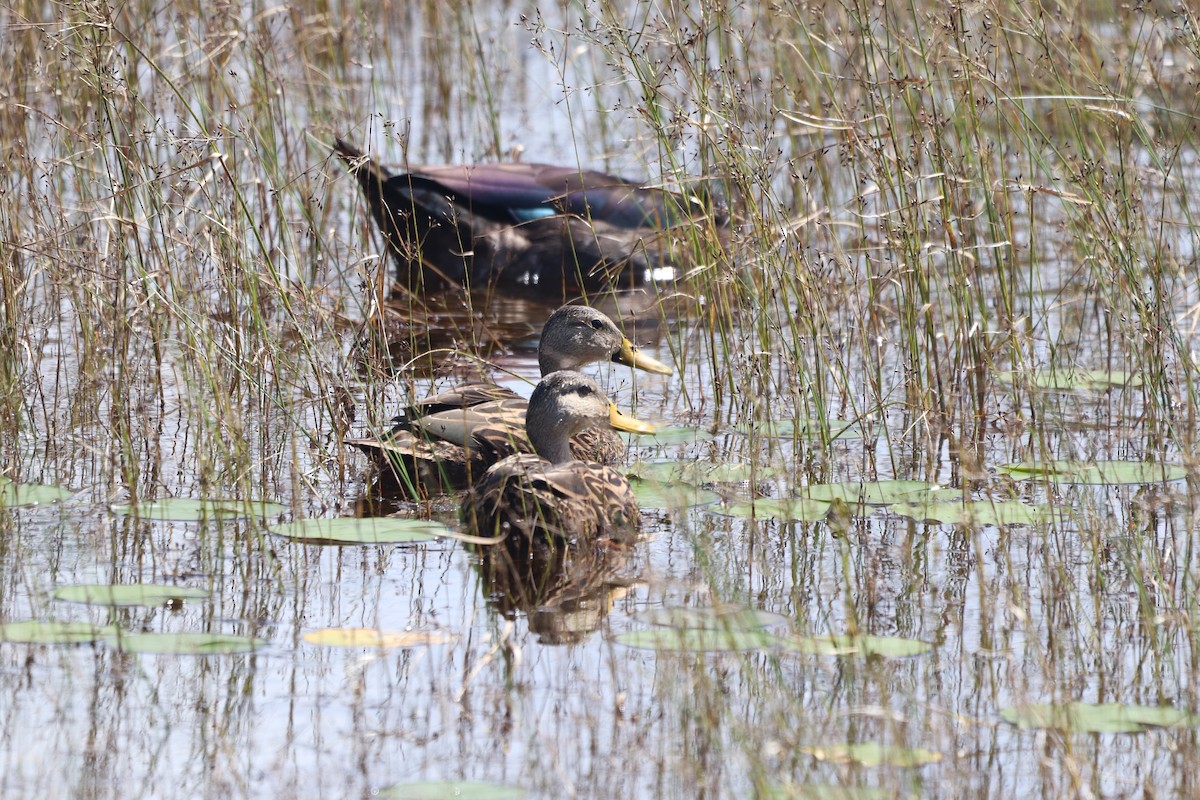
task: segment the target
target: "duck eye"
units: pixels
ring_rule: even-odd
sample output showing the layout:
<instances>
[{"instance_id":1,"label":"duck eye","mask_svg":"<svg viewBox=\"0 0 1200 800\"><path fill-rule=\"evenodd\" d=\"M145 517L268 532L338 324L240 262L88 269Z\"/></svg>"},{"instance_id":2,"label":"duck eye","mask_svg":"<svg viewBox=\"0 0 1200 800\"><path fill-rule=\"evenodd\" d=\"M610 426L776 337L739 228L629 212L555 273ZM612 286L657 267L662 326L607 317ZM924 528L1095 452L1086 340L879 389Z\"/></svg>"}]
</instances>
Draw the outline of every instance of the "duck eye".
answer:
<instances>
[{"instance_id":1,"label":"duck eye","mask_svg":"<svg viewBox=\"0 0 1200 800\"><path fill-rule=\"evenodd\" d=\"M601 330L603 327L603 322L599 319L592 319L590 324L592 328L596 330Z\"/></svg>"},{"instance_id":2,"label":"duck eye","mask_svg":"<svg viewBox=\"0 0 1200 800\"><path fill-rule=\"evenodd\" d=\"M576 389L576 393L581 397L585 397L593 393L591 387L586 385L581 385Z\"/></svg>"}]
</instances>

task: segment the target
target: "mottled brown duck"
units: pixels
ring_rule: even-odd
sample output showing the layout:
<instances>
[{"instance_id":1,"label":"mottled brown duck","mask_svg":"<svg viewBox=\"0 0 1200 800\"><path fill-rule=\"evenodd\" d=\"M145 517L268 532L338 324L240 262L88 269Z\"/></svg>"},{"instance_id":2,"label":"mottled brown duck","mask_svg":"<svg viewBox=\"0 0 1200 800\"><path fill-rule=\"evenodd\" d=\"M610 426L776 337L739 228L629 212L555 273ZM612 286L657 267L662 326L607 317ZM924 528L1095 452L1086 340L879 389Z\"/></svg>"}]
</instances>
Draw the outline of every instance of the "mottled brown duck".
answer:
<instances>
[{"instance_id":1,"label":"mottled brown duck","mask_svg":"<svg viewBox=\"0 0 1200 800\"><path fill-rule=\"evenodd\" d=\"M544 377L531 395L526 415L526 429L535 453L510 455L492 466L467 492L460 509L465 525L479 536L492 537L518 547L538 543L573 546L623 537L637 528L638 508L631 486L624 475L612 467L574 458L569 439L585 429L602 428L638 432L654 432L651 426L620 413L594 381L578 372L558 371Z\"/></svg>"},{"instance_id":2,"label":"mottled brown duck","mask_svg":"<svg viewBox=\"0 0 1200 800\"><path fill-rule=\"evenodd\" d=\"M510 390L489 384L470 384L426 398L409 407L397 420L394 428L386 436L351 439L346 441L392 469L401 488L418 496L467 487L492 464L513 453L533 453L525 428L527 401ZM559 370L577 370L591 363L611 361L657 374L672 374L670 367L638 351L607 315L589 307L572 305L559 308L545 322L538 348L539 371L543 376ZM625 443L613 430L588 429L574 437L571 443L576 458L605 464L616 463L625 456Z\"/></svg>"}]
</instances>

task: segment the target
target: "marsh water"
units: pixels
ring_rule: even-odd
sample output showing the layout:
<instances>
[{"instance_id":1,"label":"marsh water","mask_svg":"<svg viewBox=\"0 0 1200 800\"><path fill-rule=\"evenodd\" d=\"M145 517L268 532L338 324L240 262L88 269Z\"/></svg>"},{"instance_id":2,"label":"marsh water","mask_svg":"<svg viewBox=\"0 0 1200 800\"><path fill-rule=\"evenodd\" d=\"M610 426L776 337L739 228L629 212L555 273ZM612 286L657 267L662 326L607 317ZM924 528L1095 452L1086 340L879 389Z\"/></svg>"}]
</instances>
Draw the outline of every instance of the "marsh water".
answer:
<instances>
[{"instance_id":1,"label":"marsh water","mask_svg":"<svg viewBox=\"0 0 1200 800\"><path fill-rule=\"evenodd\" d=\"M711 161L709 124L690 119L676 138L647 135L644 90L612 70L612 8L467 4L321 10L38 8L0 11L11 32L3 51L27 69L3 118L10 172L3 180L2 475L65 490L59 500L22 504L10 488L0 512L0 622L89 622L98 632L81 643L0 641L0 797L578 797L850 797L1193 796L1200 776L1193 426L1197 230L1174 173L1156 184L1154 148L1114 141L1141 162L1137 193L1154 234L1099 248L1068 186L1032 187L1039 164L1017 148L988 162L1001 174L970 205L938 196L940 172L913 178L906 204L854 164L858 147L830 132L795 137L770 103L738 123L751 165L759 138L779 145L761 197L744 197L728 263L701 266L693 282L609 304L638 345L677 371L665 378L605 365L589 368L616 401L663 432L630 440L629 474L641 479L641 537L631 547L540 565L535 579L508 574L451 536L404 544L314 544L279 535L286 522L347 517L430 519L458 532L456 497L407 500L345 438L384 430L406 401L481 375L528 395L537 379L537 330L560 298L381 295L379 275L391 268L354 185L327 147L337 133L393 164L519 158L597 168L668 184ZM124 639L143 632L248 636L245 652L139 652ZM71 602L63 588L149 583L200 592L142 604ZM1004 194L1006 238L960 240L907 215L927 206L946 228L989 218L982 197ZM163 497L275 502L265 513L158 514L145 504ZM743 8L726 20L736 32L744 75L738 101L755 98L758 11ZM1019 508L1014 518L938 522L961 494ZM1168 267L1133 279L1114 262L1144 244ZM643 36L701 35L646 9L632 14ZM314 632L360 629L407 637L333 647ZM1179 169L1194 178L1195 150L1184 140Z\"/></svg>"}]
</instances>

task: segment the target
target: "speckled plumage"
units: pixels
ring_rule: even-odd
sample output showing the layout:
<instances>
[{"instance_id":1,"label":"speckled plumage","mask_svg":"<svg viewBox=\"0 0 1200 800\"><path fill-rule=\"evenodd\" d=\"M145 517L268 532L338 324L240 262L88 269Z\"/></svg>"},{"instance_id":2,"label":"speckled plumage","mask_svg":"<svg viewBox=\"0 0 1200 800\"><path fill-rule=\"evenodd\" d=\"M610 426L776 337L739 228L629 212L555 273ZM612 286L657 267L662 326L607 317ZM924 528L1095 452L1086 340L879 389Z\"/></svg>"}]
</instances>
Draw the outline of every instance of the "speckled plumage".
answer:
<instances>
[{"instance_id":1,"label":"speckled plumage","mask_svg":"<svg viewBox=\"0 0 1200 800\"><path fill-rule=\"evenodd\" d=\"M545 540L573 545L582 541L619 538L637 527L638 513L636 499L625 476L608 466L571 458L567 439L578 431L612 426L648 428L643 424L618 414L595 382L578 373L563 370L544 377L531 398L527 416L527 427L537 455L521 454L507 457L492 466L464 497L461 514L468 526L482 536L516 540L523 543Z\"/></svg>"},{"instance_id":2,"label":"speckled plumage","mask_svg":"<svg viewBox=\"0 0 1200 800\"><path fill-rule=\"evenodd\" d=\"M534 452L526 434L527 402L512 391L489 384L471 384L431 396L410 406L397 420L396 426L386 436L349 439L347 443L390 465L402 487L414 495L465 488L476 481L488 467L509 455ZM670 368L637 352L611 319L601 312L585 306L564 306L554 312L545 324L539 347L539 367L543 376L558 370L576 370L587 364L609 360L661 374L670 374ZM573 455L580 460L604 464L620 463L627 451L623 439L612 430L589 428L570 438Z\"/></svg>"},{"instance_id":3,"label":"speckled plumage","mask_svg":"<svg viewBox=\"0 0 1200 800\"><path fill-rule=\"evenodd\" d=\"M624 475L612 467L578 460L553 465L535 454L518 454L497 462L469 491L464 503L464 517L480 535L509 537L516 535L527 541L542 537L569 543L616 537L637 526L638 507L630 485Z\"/></svg>"}]
</instances>

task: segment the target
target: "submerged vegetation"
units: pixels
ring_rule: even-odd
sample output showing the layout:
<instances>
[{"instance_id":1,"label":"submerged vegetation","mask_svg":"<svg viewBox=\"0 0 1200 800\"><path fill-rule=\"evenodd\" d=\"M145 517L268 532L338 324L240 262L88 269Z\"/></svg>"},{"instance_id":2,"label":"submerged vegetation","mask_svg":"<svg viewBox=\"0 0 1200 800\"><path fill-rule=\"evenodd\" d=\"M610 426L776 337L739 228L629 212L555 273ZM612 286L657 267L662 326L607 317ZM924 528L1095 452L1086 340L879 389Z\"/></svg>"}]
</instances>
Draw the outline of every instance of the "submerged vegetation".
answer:
<instances>
[{"instance_id":1,"label":"submerged vegetation","mask_svg":"<svg viewBox=\"0 0 1200 800\"><path fill-rule=\"evenodd\" d=\"M128 4L11 2L1 10L0 205L0 729L0 796L400 796L465 788L494 796L915 797L1196 794L1200 622L1195 555L1200 224L1189 189L1200 176L1200 20L1186 3L568 3L546 6L480 2L249 7L136 1ZM655 296L583 299L622 312L630 337L676 370L672 378L599 371L607 393L661 429L630 447L644 537L627 548L501 565L455 542L454 498L414 504L380 496L373 467L346 440L381 434L413 399L481 374L527 394L538 373L530 339L557 303L495 294L393 292L387 250L332 145L341 135L393 166L520 159L600 170L673 190L708 182L730 206L727 245L696 226L687 276ZM392 511L413 524L351 520Z\"/></svg>"}]
</instances>

